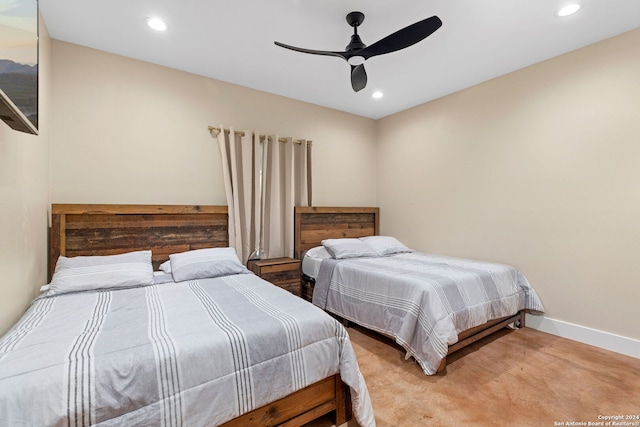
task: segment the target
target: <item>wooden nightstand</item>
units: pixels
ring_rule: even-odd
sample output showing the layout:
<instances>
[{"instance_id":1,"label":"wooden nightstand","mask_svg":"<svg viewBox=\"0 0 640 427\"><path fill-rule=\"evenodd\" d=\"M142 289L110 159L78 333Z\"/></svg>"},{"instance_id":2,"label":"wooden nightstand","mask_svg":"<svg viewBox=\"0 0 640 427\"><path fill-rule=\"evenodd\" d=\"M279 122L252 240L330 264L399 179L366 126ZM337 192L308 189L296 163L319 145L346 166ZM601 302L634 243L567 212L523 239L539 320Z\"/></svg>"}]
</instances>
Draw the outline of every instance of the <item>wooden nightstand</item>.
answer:
<instances>
[{"instance_id":1,"label":"wooden nightstand","mask_svg":"<svg viewBox=\"0 0 640 427\"><path fill-rule=\"evenodd\" d=\"M254 260L249 260L246 267L260 277L292 293L297 296L301 296L301 260L289 258L272 258L274 259Z\"/></svg>"}]
</instances>

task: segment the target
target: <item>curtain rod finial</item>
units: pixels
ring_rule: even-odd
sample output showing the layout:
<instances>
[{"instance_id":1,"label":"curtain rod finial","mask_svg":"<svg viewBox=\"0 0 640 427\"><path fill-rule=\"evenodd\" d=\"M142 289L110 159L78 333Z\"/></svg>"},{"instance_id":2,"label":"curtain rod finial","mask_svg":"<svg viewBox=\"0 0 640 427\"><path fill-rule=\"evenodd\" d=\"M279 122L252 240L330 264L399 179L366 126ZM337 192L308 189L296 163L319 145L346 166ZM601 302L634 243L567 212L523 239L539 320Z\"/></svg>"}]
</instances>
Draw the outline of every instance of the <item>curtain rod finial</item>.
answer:
<instances>
[{"instance_id":1,"label":"curtain rod finial","mask_svg":"<svg viewBox=\"0 0 640 427\"><path fill-rule=\"evenodd\" d=\"M217 128L212 126L208 126L208 129L212 137L217 137L220 132L220 128Z\"/></svg>"}]
</instances>

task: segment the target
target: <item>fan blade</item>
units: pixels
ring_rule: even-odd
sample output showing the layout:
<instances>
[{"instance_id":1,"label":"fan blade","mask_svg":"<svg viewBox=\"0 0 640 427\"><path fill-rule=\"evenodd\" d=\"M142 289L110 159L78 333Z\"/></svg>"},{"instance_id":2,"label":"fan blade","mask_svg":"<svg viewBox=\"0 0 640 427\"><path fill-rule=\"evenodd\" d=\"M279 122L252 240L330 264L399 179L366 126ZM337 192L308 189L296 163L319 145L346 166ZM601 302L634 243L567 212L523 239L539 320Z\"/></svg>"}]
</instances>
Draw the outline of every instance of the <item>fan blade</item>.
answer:
<instances>
[{"instance_id":1,"label":"fan blade","mask_svg":"<svg viewBox=\"0 0 640 427\"><path fill-rule=\"evenodd\" d=\"M281 47L295 51L310 54L339 57L345 60L349 60L347 56L345 56L345 52L325 51L302 48L288 45L275 41L274 40L274 44Z\"/></svg>"},{"instance_id":2,"label":"fan blade","mask_svg":"<svg viewBox=\"0 0 640 427\"><path fill-rule=\"evenodd\" d=\"M363 64L360 64L356 66L351 65L351 81L352 87L355 92L362 90L366 86L367 82L367 75Z\"/></svg>"},{"instance_id":3,"label":"fan blade","mask_svg":"<svg viewBox=\"0 0 640 427\"><path fill-rule=\"evenodd\" d=\"M430 35L442 26L442 22L436 15L413 24L402 29L359 51L358 54L366 59L379 55L389 53L403 49L417 43Z\"/></svg>"}]
</instances>

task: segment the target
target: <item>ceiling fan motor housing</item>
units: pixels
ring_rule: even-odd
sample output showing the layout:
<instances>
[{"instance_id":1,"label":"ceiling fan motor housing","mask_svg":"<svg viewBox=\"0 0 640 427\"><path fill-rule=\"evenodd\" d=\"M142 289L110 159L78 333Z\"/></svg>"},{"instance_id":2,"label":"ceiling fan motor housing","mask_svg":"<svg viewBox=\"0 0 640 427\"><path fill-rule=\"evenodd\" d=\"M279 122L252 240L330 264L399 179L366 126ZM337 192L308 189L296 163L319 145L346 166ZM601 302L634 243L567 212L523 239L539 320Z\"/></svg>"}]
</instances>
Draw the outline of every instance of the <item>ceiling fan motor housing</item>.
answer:
<instances>
[{"instance_id":1,"label":"ceiling fan motor housing","mask_svg":"<svg viewBox=\"0 0 640 427\"><path fill-rule=\"evenodd\" d=\"M349 44L345 47L346 51L350 51L362 49L366 47L366 44L363 43L359 35L355 34L351 36L351 40Z\"/></svg>"}]
</instances>

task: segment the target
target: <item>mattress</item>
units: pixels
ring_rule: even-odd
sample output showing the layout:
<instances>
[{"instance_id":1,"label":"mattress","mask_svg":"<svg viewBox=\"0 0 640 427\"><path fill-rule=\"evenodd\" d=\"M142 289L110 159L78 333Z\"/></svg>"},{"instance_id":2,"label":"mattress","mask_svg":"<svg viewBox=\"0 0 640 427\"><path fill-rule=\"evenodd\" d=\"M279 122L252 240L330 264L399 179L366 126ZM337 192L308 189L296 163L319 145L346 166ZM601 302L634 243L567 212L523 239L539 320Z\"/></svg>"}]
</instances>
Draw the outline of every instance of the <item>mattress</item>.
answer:
<instances>
[{"instance_id":1,"label":"mattress","mask_svg":"<svg viewBox=\"0 0 640 427\"><path fill-rule=\"evenodd\" d=\"M318 275L322 261L323 260L331 257L327 251L323 247L319 246L311 249L306 252L302 260L302 273L307 276L313 279L316 279Z\"/></svg>"},{"instance_id":2,"label":"mattress","mask_svg":"<svg viewBox=\"0 0 640 427\"><path fill-rule=\"evenodd\" d=\"M131 426L135 425L204 426L218 425L337 373L351 389L355 419L362 425L375 425L368 393L345 329L322 310L252 274L240 274L229 276L132 288L79 292L37 298L21 319L0 341L0 425L62 426L71 425Z\"/></svg>"}]
</instances>

